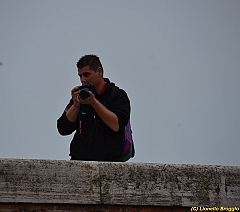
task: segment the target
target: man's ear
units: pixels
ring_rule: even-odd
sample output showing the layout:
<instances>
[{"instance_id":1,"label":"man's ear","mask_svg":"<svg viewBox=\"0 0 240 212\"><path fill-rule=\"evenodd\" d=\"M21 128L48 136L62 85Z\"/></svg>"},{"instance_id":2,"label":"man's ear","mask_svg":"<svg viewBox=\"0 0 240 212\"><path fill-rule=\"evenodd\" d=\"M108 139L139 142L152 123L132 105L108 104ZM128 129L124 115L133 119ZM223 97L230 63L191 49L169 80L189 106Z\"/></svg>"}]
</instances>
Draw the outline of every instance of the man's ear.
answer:
<instances>
[{"instance_id":1,"label":"man's ear","mask_svg":"<svg viewBox=\"0 0 240 212\"><path fill-rule=\"evenodd\" d=\"M103 69L100 67L98 67L97 71L100 75L101 76L103 77Z\"/></svg>"}]
</instances>

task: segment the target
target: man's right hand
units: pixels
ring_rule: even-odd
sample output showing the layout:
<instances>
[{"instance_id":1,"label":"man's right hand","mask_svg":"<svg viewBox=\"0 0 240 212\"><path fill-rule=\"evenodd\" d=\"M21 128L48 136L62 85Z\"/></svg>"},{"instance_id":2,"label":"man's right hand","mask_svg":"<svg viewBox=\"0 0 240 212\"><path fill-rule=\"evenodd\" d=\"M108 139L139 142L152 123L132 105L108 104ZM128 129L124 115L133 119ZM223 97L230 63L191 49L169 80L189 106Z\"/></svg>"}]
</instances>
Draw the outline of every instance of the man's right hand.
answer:
<instances>
[{"instance_id":1,"label":"man's right hand","mask_svg":"<svg viewBox=\"0 0 240 212\"><path fill-rule=\"evenodd\" d=\"M74 104L73 105L78 108L80 107L80 98L79 94L80 92L78 87L76 87L78 86L74 87L71 91L72 98L74 102Z\"/></svg>"},{"instance_id":2,"label":"man's right hand","mask_svg":"<svg viewBox=\"0 0 240 212\"><path fill-rule=\"evenodd\" d=\"M72 99L74 103L73 104L69 109L66 114L67 119L71 122L74 123L76 121L80 108L80 99L79 94L80 92L78 87L74 87L71 91Z\"/></svg>"}]
</instances>

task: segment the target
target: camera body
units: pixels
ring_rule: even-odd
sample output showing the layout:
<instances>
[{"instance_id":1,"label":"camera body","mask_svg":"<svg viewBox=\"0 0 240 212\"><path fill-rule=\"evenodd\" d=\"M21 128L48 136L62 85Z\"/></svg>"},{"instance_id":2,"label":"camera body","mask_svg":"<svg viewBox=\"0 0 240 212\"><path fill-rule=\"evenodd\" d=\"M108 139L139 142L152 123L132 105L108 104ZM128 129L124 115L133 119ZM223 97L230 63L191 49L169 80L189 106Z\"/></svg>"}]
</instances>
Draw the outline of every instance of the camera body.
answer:
<instances>
[{"instance_id":1,"label":"camera body","mask_svg":"<svg viewBox=\"0 0 240 212\"><path fill-rule=\"evenodd\" d=\"M96 92L96 91L93 85L93 84L85 82L86 83L84 83L80 86L78 86L79 90L80 90L80 94L79 95L81 99L85 99L89 97L89 91L91 91L95 96Z\"/></svg>"}]
</instances>

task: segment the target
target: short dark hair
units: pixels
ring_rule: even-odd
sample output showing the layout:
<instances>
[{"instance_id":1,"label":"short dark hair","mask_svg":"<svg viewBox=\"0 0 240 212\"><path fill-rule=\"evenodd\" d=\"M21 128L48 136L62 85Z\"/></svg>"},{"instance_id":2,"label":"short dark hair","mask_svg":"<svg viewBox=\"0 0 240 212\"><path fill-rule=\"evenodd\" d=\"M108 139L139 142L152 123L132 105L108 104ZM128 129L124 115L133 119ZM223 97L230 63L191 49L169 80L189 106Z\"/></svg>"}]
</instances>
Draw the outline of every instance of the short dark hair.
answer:
<instances>
[{"instance_id":1,"label":"short dark hair","mask_svg":"<svg viewBox=\"0 0 240 212\"><path fill-rule=\"evenodd\" d=\"M97 70L100 66L103 69L102 65L98 56L94 55L84 55L86 56L82 56L77 63L77 66L79 69L85 67L85 66L89 66L90 69L94 71L98 71Z\"/></svg>"}]
</instances>

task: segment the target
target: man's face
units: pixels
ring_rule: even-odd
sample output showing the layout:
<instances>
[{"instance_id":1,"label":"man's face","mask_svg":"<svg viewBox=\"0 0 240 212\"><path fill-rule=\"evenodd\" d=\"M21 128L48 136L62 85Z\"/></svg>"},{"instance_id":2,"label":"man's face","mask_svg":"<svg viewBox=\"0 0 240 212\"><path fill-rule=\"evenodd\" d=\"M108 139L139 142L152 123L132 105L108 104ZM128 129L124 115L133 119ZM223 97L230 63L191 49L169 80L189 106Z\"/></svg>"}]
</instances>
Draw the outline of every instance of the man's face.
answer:
<instances>
[{"instance_id":1,"label":"man's face","mask_svg":"<svg viewBox=\"0 0 240 212\"><path fill-rule=\"evenodd\" d=\"M93 84L94 86L98 84L99 81L102 77L102 69L100 68L99 67L97 71L90 70L89 66L85 66L85 67L78 69L78 74L80 78L81 83L87 82Z\"/></svg>"}]
</instances>

